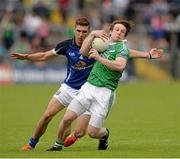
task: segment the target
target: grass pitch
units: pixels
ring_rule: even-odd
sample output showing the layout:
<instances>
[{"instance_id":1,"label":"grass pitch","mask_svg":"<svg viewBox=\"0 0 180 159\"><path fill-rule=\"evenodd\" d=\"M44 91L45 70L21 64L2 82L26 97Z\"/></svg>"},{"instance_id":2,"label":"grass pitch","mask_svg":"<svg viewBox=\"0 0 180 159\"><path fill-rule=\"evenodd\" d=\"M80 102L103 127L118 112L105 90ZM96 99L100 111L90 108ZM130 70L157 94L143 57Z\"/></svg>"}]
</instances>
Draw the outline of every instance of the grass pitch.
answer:
<instances>
[{"instance_id":1,"label":"grass pitch","mask_svg":"<svg viewBox=\"0 0 180 159\"><path fill-rule=\"evenodd\" d=\"M36 123L45 109L50 99L59 86L57 85L18 85L0 86L0 158L72 158L92 158L114 158L118 157L121 158L125 157L132 158L169 157L167 158L174 157L175 158L180 157L180 82L158 83L149 83L140 82L134 83L120 84L117 90L116 102L104 125L110 129L110 144L108 150L104 151L98 151L97 148L98 141L85 136L72 146L68 148L64 148L62 152L50 152L44 151L54 143L56 137L58 124L64 113L64 111L59 113L51 122L46 132L42 137L36 148L32 151L23 151L19 148L26 143L34 130Z\"/></svg>"}]
</instances>

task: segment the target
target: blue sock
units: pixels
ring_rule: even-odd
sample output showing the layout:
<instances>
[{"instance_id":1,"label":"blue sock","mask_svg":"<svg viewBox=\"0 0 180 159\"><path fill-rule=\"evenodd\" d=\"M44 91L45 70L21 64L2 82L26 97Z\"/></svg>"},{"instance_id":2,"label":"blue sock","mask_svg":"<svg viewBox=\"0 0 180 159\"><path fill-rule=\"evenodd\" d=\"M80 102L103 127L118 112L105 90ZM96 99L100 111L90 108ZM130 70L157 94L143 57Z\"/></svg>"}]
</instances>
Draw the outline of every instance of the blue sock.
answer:
<instances>
[{"instance_id":1,"label":"blue sock","mask_svg":"<svg viewBox=\"0 0 180 159\"><path fill-rule=\"evenodd\" d=\"M39 141L31 137L29 140L29 145L33 147L34 148L38 142Z\"/></svg>"}]
</instances>

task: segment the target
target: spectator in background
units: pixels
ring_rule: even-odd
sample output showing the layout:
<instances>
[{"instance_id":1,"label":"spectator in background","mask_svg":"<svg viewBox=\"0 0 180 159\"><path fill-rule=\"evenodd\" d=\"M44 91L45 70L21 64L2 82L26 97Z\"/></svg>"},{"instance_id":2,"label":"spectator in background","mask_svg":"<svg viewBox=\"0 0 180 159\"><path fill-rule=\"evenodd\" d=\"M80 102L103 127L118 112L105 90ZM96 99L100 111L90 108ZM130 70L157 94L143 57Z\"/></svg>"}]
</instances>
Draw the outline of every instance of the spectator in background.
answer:
<instances>
[{"instance_id":1,"label":"spectator in background","mask_svg":"<svg viewBox=\"0 0 180 159\"><path fill-rule=\"evenodd\" d=\"M163 16L157 13L158 14L153 15L151 19L151 30L152 28L151 33L154 39L164 38L165 36L164 23Z\"/></svg>"},{"instance_id":2,"label":"spectator in background","mask_svg":"<svg viewBox=\"0 0 180 159\"><path fill-rule=\"evenodd\" d=\"M70 0L57 0L58 5L60 13L61 14L63 19L63 23L66 24L67 23L68 11L68 10L70 6Z\"/></svg>"},{"instance_id":3,"label":"spectator in background","mask_svg":"<svg viewBox=\"0 0 180 159\"><path fill-rule=\"evenodd\" d=\"M37 13L36 14L40 16L40 17L44 17L49 18L50 14L50 10L47 5L48 4L46 4L41 0L42 1L38 1L33 7L33 11Z\"/></svg>"},{"instance_id":4,"label":"spectator in background","mask_svg":"<svg viewBox=\"0 0 180 159\"><path fill-rule=\"evenodd\" d=\"M47 41L49 34L49 22L47 18L48 17L42 17L42 20L37 30L37 36L40 40L40 44L42 48L47 46L48 44L47 45Z\"/></svg>"},{"instance_id":5,"label":"spectator in background","mask_svg":"<svg viewBox=\"0 0 180 159\"><path fill-rule=\"evenodd\" d=\"M28 42L26 32L22 31L21 30L19 37L17 41L16 40L13 46L12 45L12 50L15 50L13 51L18 52L24 54L28 52L30 52L30 43ZM22 66L28 63L26 62L28 61L16 61L15 64L17 66Z\"/></svg>"},{"instance_id":6,"label":"spectator in background","mask_svg":"<svg viewBox=\"0 0 180 159\"><path fill-rule=\"evenodd\" d=\"M12 50L13 50L20 53L25 53L30 51L30 45L27 40L27 35L25 31L21 31L19 37L19 39L15 42L13 47Z\"/></svg>"},{"instance_id":7,"label":"spectator in background","mask_svg":"<svg viewBox=\"0 0 180 159\"><path fill-rule=\"evenodd\" d=\"M4 46L2 42L2 38L0 35L0 64L5 63L5 59L8 57L8 53Z\"/></svg>"},{"instance_id":8,"label":"spectator in background","mask_svg":"<svg viewBox=\"0 0 180 159\"><path fill-rule=\"evenodd\" d=\"M5 10L4 14L2 18L1 25L1 27L3 31L3 35L2 40L4 47L8 50L10 49L14 42L14 30L13 15L13 7L11 6L7 6L7 8L5 8Z\"/></svg>"},{"instance_id":9,"label":"spectator in background","mask_svg":"<svg viewBox=\"0 0 180 159\"><path fill-rule=\"evenodd\" d=\"M30 43L31 41L32 43L33 38L35 38L38 30L41 24L42 20L40 16L33 10L32 13L27 13L29 14L25 15L24 20L24 30L26 31L27 37Z\"/></svg>"}]
</instances>

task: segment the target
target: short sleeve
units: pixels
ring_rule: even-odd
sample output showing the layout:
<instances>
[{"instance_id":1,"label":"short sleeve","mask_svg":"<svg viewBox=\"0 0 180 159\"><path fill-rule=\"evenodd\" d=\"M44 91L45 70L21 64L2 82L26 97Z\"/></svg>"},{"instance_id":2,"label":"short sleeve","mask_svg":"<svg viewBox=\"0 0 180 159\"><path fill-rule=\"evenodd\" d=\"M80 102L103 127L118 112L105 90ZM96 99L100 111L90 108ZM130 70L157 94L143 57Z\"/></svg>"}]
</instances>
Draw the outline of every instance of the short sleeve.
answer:
<instances>
[{"instance_id":1,"label":"short sleeve","mask_svg":"<svg viewBox=\"0 0 180 159\"><path fill-rule=\"evenodd\" d=\"M126 59L127 61L129 57L129 50L127 49L122 49L121 51L120 49L119 55L118 53L116 57L122 57Z\"/></svg>"},{"instance_id":2,"label":"short sleeve","mask_svg":"<svg viewBox=\"0 0 180 159\"><path fill-rule=\"evenodd\" d=\"M53 49L52 50L54 54L61 55L66 55L66 52L72 41L73 40L67 40L63 41L57 44L57 46Z\"/></svg>"}]
</instances>

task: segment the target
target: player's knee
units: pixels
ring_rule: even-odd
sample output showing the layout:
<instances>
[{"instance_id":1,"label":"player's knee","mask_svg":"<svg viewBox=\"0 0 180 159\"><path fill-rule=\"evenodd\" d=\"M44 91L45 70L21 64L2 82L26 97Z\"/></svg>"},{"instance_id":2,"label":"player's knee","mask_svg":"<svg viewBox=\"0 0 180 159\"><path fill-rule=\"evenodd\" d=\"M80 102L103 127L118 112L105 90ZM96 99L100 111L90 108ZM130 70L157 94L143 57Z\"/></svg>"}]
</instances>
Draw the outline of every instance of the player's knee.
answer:
<instances>
[{"instance_id":1,"label":"player's knee","mask_svg":"<svg viewBox=\"0 0 180 159\"><path fill-rule=\"evenodd\" d=\"M97 132L93 130L88 130L88 132L87 132L90 137L92 138L96 138L97 136Z\"/></svg>"},{"instance_id":2,"label":"player's knee","mask_svg":"<svg viewBox=\"0 0 180 159\"><path fill-rule=\"evenodd\" d=\"M63 122L65 125L70 125L71 124L73 120L71 116L66 115L65 117L64 115Z\"/></svg>"},{"instance_id":3,"label":"player's knee","mask_svg":"<svg viewBox=\"0 0 180 159\"><path fill-rule=\"evenodd\" d=\"M68 110L67 110L64 116L63 120L63 124L65 124L67 126L71 125L71 124L77 117L76 113L72 112L74 111Z\"/></svg>"},{"instance_id":4,"label":"player's knee","mask_svg":"<svg viewBox=\"0 0 180 159\"><path fill-rule=\"evenodd\" d=\"M54 116L54 114L49 113L45 113L43 117L44 121L48 123L49 122L51 121Z\"/></svg>"},{"instance_id":5,"label":"player's knee","mask_svg":"<svg viewBox=\"0 0 180 159\"><path fill-rule=\"evenodd\" d=\"M81 129L77 129L76 132L76 136L79 138L83 137L84 135L85 137L86 131L87 130Z\"/></svg>"}]
</instances>

